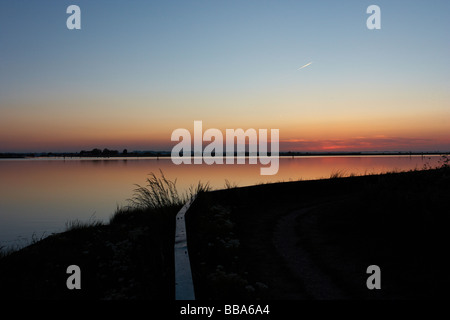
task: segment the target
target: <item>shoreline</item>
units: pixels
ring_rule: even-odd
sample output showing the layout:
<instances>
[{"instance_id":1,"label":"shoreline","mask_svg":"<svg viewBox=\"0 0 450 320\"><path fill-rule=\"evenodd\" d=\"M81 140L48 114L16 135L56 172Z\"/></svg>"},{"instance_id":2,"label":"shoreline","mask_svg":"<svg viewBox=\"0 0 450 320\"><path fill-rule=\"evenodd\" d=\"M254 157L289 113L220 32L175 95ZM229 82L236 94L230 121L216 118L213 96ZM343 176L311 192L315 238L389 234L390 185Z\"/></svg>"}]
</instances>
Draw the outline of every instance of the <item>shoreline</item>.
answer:
<instances>
[{"instance_id":1,"label":"shoreline","mask_svg":"<svg viewBox=\"0 0 450 320\"><path fill-rule=\"evenodd\" d=\"M448 210L449 172L447 168L385 174L275 183L243 187L237 187L200 193L186 217L189 250L196 296L199 300L220 299L312 299L305 281L289 269L290 262L281 257L274 243L275 226L293 211L319 204L328 204L296 218L291 231L277 230L277 243L283 243L282 235L290 235L287 240L293 250L292 244L302 240L302 248L308 252L315 263L350 297L393 299L421 296L417 290L422 289L425 295L429 292L427 282L419 282L415 290L407 280L411 273L421 274L419 265L397 276L402 285L389 275L384 283L392 281L397 284L381 292L366 292L356 284L365 279L365 271L355 275L351 266L362 265L371 259L361 246L365 243L389 268L388 275L407 269L388 249L402 244L402 237L411 237L417 228L427 225L429 229L421 238L428 235L433 254L437 254L446 240L440 229L450 225L446 214ZM0 297L8 299L153 299L174 300L174 277L173 254L175 231L175 216L180 208L176 206L165 210L133 210L116 214L108 225L76 226L71 230L49 236L0 259ZM74 263L82 269L84 290L72 291L66 289L66 267ZM430 203L428 209L434 218L423 221L418 220L426 203ZM381 240L376 228L392 241L389 245ZM372 238L365 239L364 230L369 230L375 225ZM386 210L374 216L372 212L377 206ZM374 219L377 215L390 224L381 224ZM440 270L437 274L443 279L443 287L448 279ZM407 197L414 195L407 203L395 198ZM397 210L385 207L392 202ZM408 292L402 291L405 280ZM418 249L422 244L412 240ZM298 240L292 239L294 231ZM366 205L373 201L373 208ZM440 256L432 256L438 262ZM339 231L349 229L344 234Z\"/></svg>"},{"instance_id":2,"label":"shoreline","mask_svg":"<svg viewBox=\"0 0 450 320\"><path fill-rule=\"evenodd\" d=\"M63 159L67 158L72 159L80 159L84 160L99 159L116 159L121 160L130 159L153 158L158 159L171 158L171 153L167 151L161 152L155 152L128 153L127 155L122 154L101 156L102 155L81 155L78 153L0 153L0 159ZM437 156L450 155L450 152L406 152L402 151L396 152L379 152L280 152L278 157L322 157L345 156L423 156ZM245 159L249 157L248 152L245 157ZM192 154L191 158L197 157ZM236 153L235 156L237 158Z\"/></svg>"}]
</instances>

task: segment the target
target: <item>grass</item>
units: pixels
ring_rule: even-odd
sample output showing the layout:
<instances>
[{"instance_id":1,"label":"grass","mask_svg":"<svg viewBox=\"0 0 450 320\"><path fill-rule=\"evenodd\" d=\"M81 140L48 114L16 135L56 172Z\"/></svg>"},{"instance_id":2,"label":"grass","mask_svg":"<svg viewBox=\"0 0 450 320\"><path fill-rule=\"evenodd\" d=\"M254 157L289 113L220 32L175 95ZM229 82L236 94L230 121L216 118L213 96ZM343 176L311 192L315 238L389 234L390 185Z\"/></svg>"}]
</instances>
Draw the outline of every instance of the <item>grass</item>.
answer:
<instances>
[{"instance_id":1,"label":"grass","mask_svg":"<svg viewBox=\"0 0 450 320\"><path fill-rule=\"evenodd\" d=\"M403 172L413 172L430 170L437 169L445 169L450 167L450 157L447 155L441 155L441 157L438 161L438 165L433 167L429 163L425 163L421 169L417 168L405 171L397 169L393 169L382 173L375 173L366 171L362 174L350 173L344 169L333 170L330 175L328 179L334 179L350 177L363 176L375 175L386 174L393 174Z\"/></svg>"},{"instance_id":2,"label":"grass","mask_svg":"<svg viewBox=\"0 0 450 320\"><path fill-rule=\"evenodd\" d=\"M0 259L1 259L7 256L16 251L14 248L12 248L8 247L8 248L4 246L0 246Z\"/></svg>"},{"instance_id":3,"label":"grass","mask_svg":"<svg viewBox=\"0 0 450 320\"><path fill-rule=\"evenodd\" d=\"M0 251L0 298L17 299L164 299L174 299L174 268L173 253L175 225L175 216L185 201L194 195L210 189L209 184L199 183L184 193L177 191L176 181L169 181L161 171L159 176L151 173L145 186L138 185L127 206L117 208L110 218L109 223L104 223L92 217L87 221L74 220L66 223L66 231L40 239L36 238L32 244L12 253L4 247ZM66 267L75 263L82 269L84 290L67 290L64 284L67 278Z\"/></svg>"},{"instance_id":4,"label":"grass","mask_svg":"<svg viewBox=\"0 0 450 320\"><path fill-rule=\"evenodd\" d=\"M150 173L147 179L147 186L135 185L139 187L134 190L134 196L129 200L130 204L130 208L149 210L159 210L174 207L181 207L191 198L201 192L210 191L211 189L208 183L198 182L197 186L191 186L188 191L183 194L180 194L176 185L177 180L172 181L167 179L164 175L162 171L160 171L161 177L157 177L154 173Z\"/></svg>"},{"instance_id":5,"label":"grass","mask_svg":"<svg viewBox=\"0 0 450 320\"><path fill-rule=\"evenodd\" d=\"M150 173L147 179L147 186L136 185L138 188L134 190L135 192L133 197L129 200L131 204L130 206L138 209L155 210L171 207L182 206L185 202L187 198L180 196L176 186L176 180L174 181L167 180L167 179L161 171L161 178L158 178L154 173Z\"/></svg>"},{"instance_id":6,"label":"grass","mask_svg":"<svg viewBox=\"0 0 450 320\"><path fill-rule=\"evenodd\" d=\"M110 224L122 223L128 219L143 214L158 216L161 224L163 220L169 220L164 223L170 223L174 218L173 213L177 213L180 208L191 198L203 192L212 190L208 183L203 183L199 181L196 186L191 185L188 190L181 194L178 190L176 184L177 180L172 181L167 179L162 171L160 171L160 177L153 173L149 173L149 178L146 179L147 185L143 186L136 184L137 188L134 190L134 194L132 198L128 199L128 205L121 207L118 206L115 213L110 217Z\"/></svg>"},{"instance_id":7,"label":"grass","mask_svg":"<svg viewBox=\"0 0 450 320\"><path fill-rule=\"evenodd\" d=\"M204 193L212 190L208 183L199 183L183 193L178 192L176 181L168 180L160 170L160 175L150 173L145 186L137 185L133 195L126 207L118 207L107 225L92 218L85 222L75 220L66 223L66 232L38 239L30 246L13 253L0 247L0 297L19 298L72 298L109 299L131 298L144 299L174 299L173 252L176 213L187 200L198 193L199 199L193 205L187 218L189 247L196 294L200 299L223 298L251 298L274 299L308 297L302 288L302 283L293 277L283 264L272 242L271 235L279 217L300 206L309 206L331 200L341 199L351 193L357 195L363 188L373 201L363 197L355 208L363 208L366 203L373 203L373 208L384 208L375 200L383 197L387 199L384 203L396 201L398 210L402 210L404 204L412 211L411 199L415 199L415 192L426 190L417 209L419 214L428 208L435 208L432 203L446 198L433 192L437 188L448 192L448 178L439 181L438 186L432 178L423 180L423 186L416 189L395 187L413 186L416 180L412 179L405 184L395 184L400 173L385 175L371 175L364 177L345 178L345 171L333 172L330 179L261 185L240 188L226 180L224 190ZM58 285L67 279L64 267L74 263L87 270L84 290L72 292ZM363 231L366 222L369 228L378 211L374 209L363 219L343 219L348 235L355 229ZM323 218L320 226L315 225L308 232L320 232L330 236L340 236L327 229L339 222L339 216L329 216L329 220ZM444 229L447 225L443 223L441 233L432 238L443 243L448 240L444 235ZM374 224L378 229L390 224L390 215L383 214L383 223ZM325 268L329 265L332 258L329 254L318 259ZM365 211L352 209L351 205L344 211L354 215ZM341 245L347 257L351 246L345 243ZM340 277L342 270L330 269L330 273ZM442 168L448 168L448 158L442 158ZM419 237L425 237L430 231L420 229ZM403 215L407 226L418 226L408 222L408 215ZM311 250L326 245L322 244L311 244ZM376 250L377 246L369 243L371 250ZM425 219L431 219L429 215L422 214ZM322 254L322 250L316 250L317 255ZM387 183L379 184L384 178Z\"/></svg>"},{"instance_id":8,"label":"grass","mask_svg":"<svg viewBox=\"0 0 450 320\"><path fill-rule=\"evenodd\" d=\"M341 178L348 176L347 172L345 171L347 170L335 170L337 171L333 171L330 175L330 179L334 179Z\"/></svg>"},{"instance_id":9,"label":"grass","mask_svg":"<svg viewBox=\"0 0 450 320\"><path fill-rule=\"evenodd\" d=\"M225 179L225 185L224 183L225 189L233 189L238 187L238 184L237 183L233 183L231 182L227 179Z\"/></svg>"},{"instance_id":10,"label":"grass","mask_svg":"<svg viewBox=\"0 0 450 320\"><path fill-rule=\"evenodd\" d=\"M360 191L350 194L347 199L332 202L312 210L298 220L297 230L300 241L310 252L320 267L354 298L365 299L374 298L431 299L449 298L446 289L450 281L446 271L448 264L445 259L446 245L450 240L448 233L450 218L448 195L450 191L450 173L447 166L442 168L427 170L413 170L409 172L377 176L374 181L361 185ZM367 277L363 270L373 263L382 267L384 286L380 292L371 292L362 285Z\"/></svg>"},{"instance_id":11,"label":"grass","mask_svg":"<svg viewBox=\"0 0 450 320\"><path fill-rule=\"evenodd\" d=\"M296 221L295 229L301 246L308 250L320 269L330 276L351 297L358 299L432 298L447 297L446 288L450 282L446 272L448 265L445 261L446 244L450 241L447 230L450 226L450 217L448 197L450 184L449 162L444 159L438 168L356 176L343 171L333 172L331 179L273 184L265 184L235 189L226 189L205 194L194 203L187 218L189 251L197 299L310 299L308 290L303 285L304 279L298 278L284 265L272 239L273 232L279 218L291 212L305 208L317 208ZM379 264L383 273L383 289L379 292L368 291L365 286L367 265Z\"/></svg>"},{"instance_id":12,"label":"grass","mask_svg":"<svg viewBox=\"0 0 450 320\"><path fill-rule=\"evenodd\" d=\"M30 240L23 239L23 240L28 242L28 244L23 245L17 244L17 243L13 245L5 246L0 245L0 260L5 257L10 255L15 252L20 250L21 249L25 246L33 245L34 244L44 239L49 236L47 232L43 232L39 237L34 231L33 233Z\"/></svg>"},{"instance_id":13,"label":"grass","mask_svg":"<svg viewBox=\"0 0 450 320\"><path fill-rule=\"evenodd\" d=\"M201 195L191 207L190 212L186 219L188 234L189 251L197 299L275 299L304 298L305 294L301 290L301 285L291 275L281 261L272 242L272 233L279 217L290 210L292 205L292 199L296 199L302 192L294 187L300 183L294 182L285 183L281 182L276 184L264 184L234 189L219 190ZM312 193L318 189L308 187L312 185L325 185L326 181L301 181L300 186L305 186L305 191ZM320 192L325 191L320 188Z\"/></svg>"},{"instance_id":14,"label":"grass","mask_svg":"<svg viewBox=\"0 0 450 320\"><path fill-rule=\"evenodd\" d=\"M65 231L69 231L87 228L96 227L104 225L103 221L97 220L95 218L95 214L93 214L89 219L88 221L82 221L78 219L72 220L69 221L65 223Z\"/></svg>"}]
</instances>

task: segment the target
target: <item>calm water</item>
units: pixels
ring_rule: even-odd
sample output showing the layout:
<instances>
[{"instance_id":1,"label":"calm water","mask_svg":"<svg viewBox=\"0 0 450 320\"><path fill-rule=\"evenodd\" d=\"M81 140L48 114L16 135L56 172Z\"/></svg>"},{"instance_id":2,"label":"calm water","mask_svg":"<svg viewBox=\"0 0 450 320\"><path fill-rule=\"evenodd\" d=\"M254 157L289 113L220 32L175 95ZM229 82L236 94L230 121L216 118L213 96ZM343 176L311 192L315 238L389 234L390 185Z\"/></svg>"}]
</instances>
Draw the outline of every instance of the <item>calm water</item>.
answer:
<instances>
[{"instance_id":1,"label":"calm water","mask_svg":"<svg viewBox=\"0 0 450 320\"><path fill-rule=\"evenodd\" d=\"M380 173L393 170L406 170L423 167L426 163L432 166L438 165L439 156L359 156L280 158L279 174L272 176L260 176L260 165L174 165L170 159L123 159L75 160L36 159L0 160L0 246L22 246L28 244L33 236L37 238L64 230L66 222L77 219L84 221L94 218L99 220L108 221L118 205L127 205L126 199L132 197L135 184L144 185L147 175L152 172L159 173L160 168L167 178L172 180L177 179L178 190L182 191L199 181L208 182L214 188L223 188L226 180L241 186L251 185L263 182L272 182L305 179L317 179L329 177L333 172L342 171L349 174Z\"/></svg>"}]
</instances>

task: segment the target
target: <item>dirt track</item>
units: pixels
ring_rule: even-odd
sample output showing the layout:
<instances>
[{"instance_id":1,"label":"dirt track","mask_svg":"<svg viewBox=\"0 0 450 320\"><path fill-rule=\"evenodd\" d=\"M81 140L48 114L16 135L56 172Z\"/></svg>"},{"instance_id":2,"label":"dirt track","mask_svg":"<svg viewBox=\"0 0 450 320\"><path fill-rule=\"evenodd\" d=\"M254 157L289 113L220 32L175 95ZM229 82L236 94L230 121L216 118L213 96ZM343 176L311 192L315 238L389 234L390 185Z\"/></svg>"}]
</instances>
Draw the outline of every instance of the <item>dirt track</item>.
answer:
<instances>
[{"instance_id":1,"label":"dirt track","mask_svg":"<svg viewBox=\"0 0 450 320\"><path fill-rule=\"evenodd\" d=\"M280 219L274 231L273 240L275 246L279 253L284 259L289 268L296 277L304 284L304 288L313 299L325 300L334 299L346 299L344 292L335 285L327 274L323 273L311 258L308 252L302 246L295 231L296 220L299 215L304 215L312 208L306 208L293 211Z\"/></svg>"}]
</instances>

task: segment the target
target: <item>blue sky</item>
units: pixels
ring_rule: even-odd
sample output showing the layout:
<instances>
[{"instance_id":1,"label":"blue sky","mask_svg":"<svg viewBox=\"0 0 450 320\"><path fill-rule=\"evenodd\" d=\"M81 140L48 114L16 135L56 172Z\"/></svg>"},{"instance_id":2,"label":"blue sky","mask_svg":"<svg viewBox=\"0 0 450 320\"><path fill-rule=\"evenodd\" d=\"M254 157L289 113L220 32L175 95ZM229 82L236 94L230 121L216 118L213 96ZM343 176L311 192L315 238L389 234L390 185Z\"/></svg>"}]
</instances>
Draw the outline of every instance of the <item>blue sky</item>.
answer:
<instances>
[{"instance_id":1,"label":"blue sky","mask_svg":"<svg viewBox=\"0 0 450 320\"><path fill-rule=\"evenodd\" d=\"M14 92L18 85L26 85L39 92L43 88L56 87L64 91L70 88L81 90L98 90L90 85L91 81L108 91L112 88L135 91L147 90L152 88L186 90L196 89L205 90L242 88L246 86L276 85L278 81L289 81L288 75L306 62L313 61L319 70L316 75L323 81L337 81L348 75L350 81L368 77L375 83L390 81L404 81L413 76L422 77L427 74L438 81L443 79L449 67L445 62L450 46L446 38L449 29L448 14L450 7L449 1L377 1L382 10L382 30L369 32L365 27L366 9L374 1L105 1L2 1L0 17L2 70L8 77L1 76L1 87L8 92ZM68 31L65 26L67 5L77 3L82 10L82 31ZM404 76L386 79L385 73L394 74L393 70Z\"/></svg>"}]
</instances>

